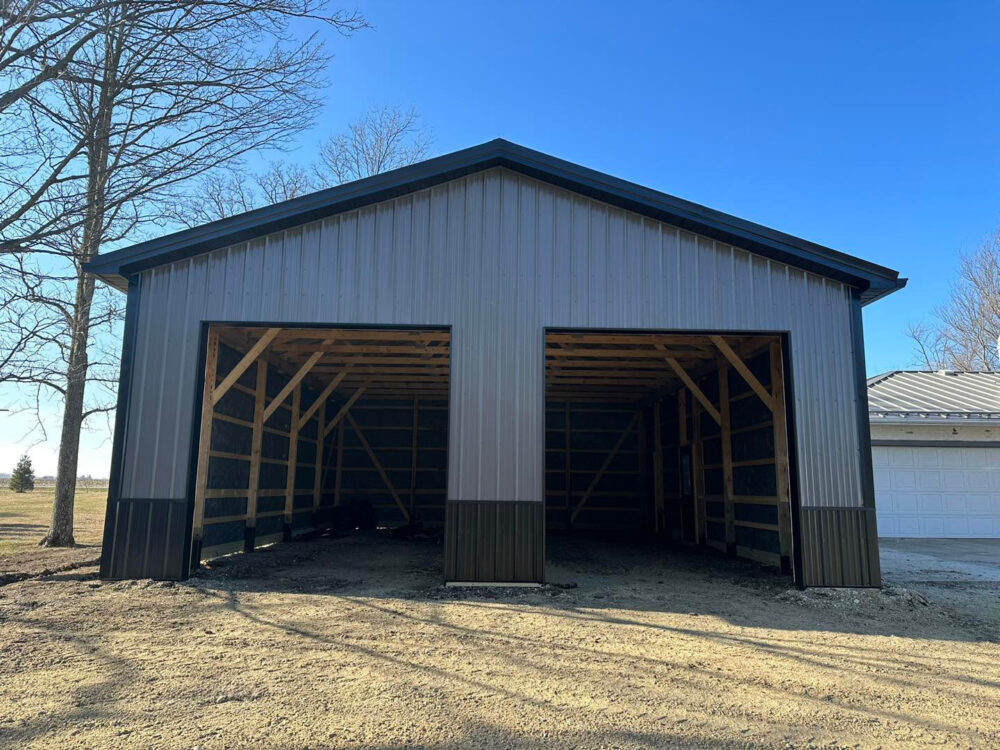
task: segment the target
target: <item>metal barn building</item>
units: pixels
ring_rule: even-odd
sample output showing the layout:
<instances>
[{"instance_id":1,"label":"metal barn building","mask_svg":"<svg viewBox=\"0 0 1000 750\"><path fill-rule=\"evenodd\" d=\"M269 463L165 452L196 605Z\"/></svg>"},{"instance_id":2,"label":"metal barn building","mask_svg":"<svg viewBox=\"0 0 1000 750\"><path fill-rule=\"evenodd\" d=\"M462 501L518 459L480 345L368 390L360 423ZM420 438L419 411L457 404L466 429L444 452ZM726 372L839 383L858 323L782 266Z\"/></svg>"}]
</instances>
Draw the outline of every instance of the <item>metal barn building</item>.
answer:
<instances>
[{"instance_id":1,"label":"metal barn building","mask_svg":"<svg viewBox=\"0 0 1000 750\"><path fill-rule=\"evenodd\" d=\"M887 268L497 139L479 146L99 256L88 269L129 296L101 573L104 577L184 579L201 560L372 517L382 526L441 525L444 530L444 579L450 582L542 582L547 529L590 529L662 535L665 542L705 546L781 568L802 585L878 586L880 582L860 308L906 283Z\"/></svg>"}]
</instances>

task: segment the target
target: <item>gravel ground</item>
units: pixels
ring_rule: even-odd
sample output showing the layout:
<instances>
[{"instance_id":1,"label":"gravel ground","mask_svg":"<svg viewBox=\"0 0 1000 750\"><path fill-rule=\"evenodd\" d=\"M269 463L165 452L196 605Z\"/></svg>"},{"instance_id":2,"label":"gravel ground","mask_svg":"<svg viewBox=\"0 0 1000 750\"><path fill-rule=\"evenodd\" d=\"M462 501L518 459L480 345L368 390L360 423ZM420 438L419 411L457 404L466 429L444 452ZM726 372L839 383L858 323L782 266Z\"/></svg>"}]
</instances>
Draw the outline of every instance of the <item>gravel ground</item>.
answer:
<instances>
[{"instance_id":1,"label":"gravel ground","mask_svg":"<svg viewBox=\"0 0 1000 750\"><path fill-rule=\"evenodd\" d=\"M997 587L970 587L942 599L937 589L919 590L893 585L881 591L830 590L799 592L784 579L745 563L639 545L553 538L549 543L548 585L540 589L460 589L440 587L441 549L431 541L400 541L374 535L290 544L218 561L184 584L97 581L93 565L0 586L0 744L15 747L455 747L709 747L1000 747L1000 618L995 607L973 605L997 600Z\"/></svg>"}]
</instances>

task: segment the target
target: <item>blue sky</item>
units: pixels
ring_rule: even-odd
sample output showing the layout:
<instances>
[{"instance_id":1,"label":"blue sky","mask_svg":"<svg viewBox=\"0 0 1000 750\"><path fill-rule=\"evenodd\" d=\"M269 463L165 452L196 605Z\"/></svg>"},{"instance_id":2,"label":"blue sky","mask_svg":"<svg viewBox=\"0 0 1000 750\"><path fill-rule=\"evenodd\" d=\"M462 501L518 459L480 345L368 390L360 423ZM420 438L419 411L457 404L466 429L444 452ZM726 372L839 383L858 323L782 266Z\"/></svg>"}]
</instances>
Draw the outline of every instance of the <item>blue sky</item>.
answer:
<instances>
[{"instance_id":1,"label":"blue sky","mask_svg":"<svg viewBox=\"0 0 1000 750\"><path fill-rule=\"evenodd\" d=\"M290 159L308 163L317 142L375 105L415 106L432 132L434 154L501 137L890 266L911 279L907 289L866 309L867 363L871 373L915 364L906 325L926 318L945 299L961 252L972 251L1000 222L1000 62L996 42L1000 3L821 3L375 2L357 4L375 27L348 40L330 33L333 61L326 107ZM110 442L103 427L85 436L81 472L106 477ZM9 417L0 442L0 469L14 462L19 434ZM54 443L33 448L36 466L44 473L54 470Z\"/></svg>"}]
</instances>

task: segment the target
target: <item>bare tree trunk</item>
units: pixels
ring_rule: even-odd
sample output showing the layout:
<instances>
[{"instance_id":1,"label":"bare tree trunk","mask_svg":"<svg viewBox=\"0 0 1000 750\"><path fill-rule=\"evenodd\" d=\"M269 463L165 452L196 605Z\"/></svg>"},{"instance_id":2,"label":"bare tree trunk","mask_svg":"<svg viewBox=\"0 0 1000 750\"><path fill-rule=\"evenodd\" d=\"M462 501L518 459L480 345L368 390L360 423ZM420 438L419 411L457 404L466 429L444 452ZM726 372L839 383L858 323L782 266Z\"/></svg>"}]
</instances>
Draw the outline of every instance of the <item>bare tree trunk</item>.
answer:
<instances>
[{"instance_id":1,"label":"bare tree trunk","mask_svg":"<svg viewBox=\"0 0 1000 750\"><path fill-rule=\"evenodd\" d=\"M77 279L76 302L72 327L72 340L66 382L65 398L51 526L41 545L46 546L74 546L74 508L80 437L83 418L85 389L89 362L87 348L90 326L90 313L94 290L94 278L80 270Z\"/></svg>"}]
</instances>

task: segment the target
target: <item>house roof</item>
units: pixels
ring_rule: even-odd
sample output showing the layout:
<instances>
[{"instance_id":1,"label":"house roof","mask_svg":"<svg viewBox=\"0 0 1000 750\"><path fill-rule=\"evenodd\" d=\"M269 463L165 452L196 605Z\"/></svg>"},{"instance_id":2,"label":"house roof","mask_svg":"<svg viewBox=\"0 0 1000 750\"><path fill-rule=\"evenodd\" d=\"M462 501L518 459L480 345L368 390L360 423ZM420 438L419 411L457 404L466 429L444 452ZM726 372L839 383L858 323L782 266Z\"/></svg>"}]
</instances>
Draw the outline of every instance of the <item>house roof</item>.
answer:
<instances>
[{"instance_id":1,"label":"house roof","mask_svg":"<svg viewBox=\"0 0 1000 750\"><path fill-rule=\"evenodd\" d=\"M127 278L135 273L367 205L420 190L469 174L500 166L619 207L642 214L800 268L847 283L860 290L865 304L903 287L907 279L900 279L897 272L883 266L666 194L592 170L498 138L487 143L200 226L99 255L86 265L86 269L113 286L127 289Z\"/></svg>"},{"instance_id":2,"label":"house roof","mask_svg":"<svg viewBox=\"0 0 1000 750\"><path fill-rule=\"evenodd\" d=\"M1000 373L986 372L924 371L891 371L868 379L869 414L874 419L890 419L897 418L918 420L937 419L1000 419Z\"/></svg>"}]
</instances>

